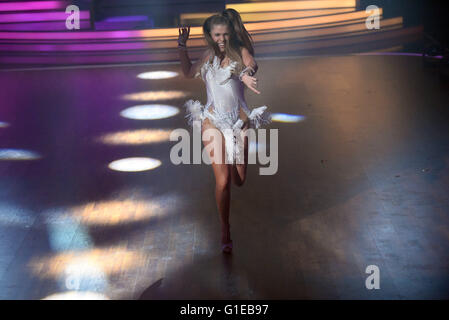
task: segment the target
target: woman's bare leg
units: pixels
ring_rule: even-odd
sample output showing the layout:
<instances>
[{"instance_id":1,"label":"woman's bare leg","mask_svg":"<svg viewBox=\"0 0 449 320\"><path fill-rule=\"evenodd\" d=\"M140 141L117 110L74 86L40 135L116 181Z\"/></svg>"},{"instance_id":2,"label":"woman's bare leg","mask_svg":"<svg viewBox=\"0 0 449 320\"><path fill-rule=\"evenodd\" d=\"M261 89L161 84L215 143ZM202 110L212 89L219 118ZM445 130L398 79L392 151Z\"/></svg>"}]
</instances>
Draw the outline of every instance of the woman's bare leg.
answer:
<instances>
[{"instance_id":1,"label":"woman's bare leg","mask_svg":"<svg viewBox=\"0 0 449 320\"><path fill-rule=\"evenodd\" d=\"M244 163L242 164L236 164L232 165L231 174L231 178L233 183L237 186L242 186L244 183L246 179L246 175L248 160L248 137L244 136ZM247 121L242 129L242 136L249 126L250 125Z\"/></svg>"},{"instance_id":2,"label":"woman's bare leg","mask_svg":"<svg viewBox=\"0 0 449 320\"><path fill-rule=\"evenodd\" d=\"M225 163L225 141L223 136L220 132L221 144L214 140L208 141L203 138L203 143L205 148L212 142L211 160L216 182L215 193L217 206L220 216L222 236L221 240L223 244L231 241L230 234L230 223L229 221L230 205L231 178L230 173L230 165ZM212 125L209 119L205 119L202 126L202 134L205 130L213 128L217 130L214 125ZM215 152L221 146L221 157L215 158Z\"/></svg>"}]
</instances>

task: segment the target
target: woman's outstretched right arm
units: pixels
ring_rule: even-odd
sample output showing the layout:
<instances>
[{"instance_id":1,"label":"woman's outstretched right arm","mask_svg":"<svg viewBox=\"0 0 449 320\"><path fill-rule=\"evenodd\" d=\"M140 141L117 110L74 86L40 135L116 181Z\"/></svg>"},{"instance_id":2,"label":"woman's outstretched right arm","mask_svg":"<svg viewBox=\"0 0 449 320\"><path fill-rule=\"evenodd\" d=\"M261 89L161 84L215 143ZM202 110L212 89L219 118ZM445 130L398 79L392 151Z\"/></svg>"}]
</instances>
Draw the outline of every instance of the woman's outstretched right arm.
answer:
<instances>
[{"instance_id":1,"label":"woman's outstretched right arm","mask_svg":"<svg viewBox=\"0 0 449 320\"><path fill-rule=\"evenodd\" d=\"M190 31L190 27L186 28L179 28L178 31L179 31L178 46L179 57L181 64L182 72L186 78L194 78L197 72L199 72L200 68L205 61L209 58L209 51L207 50L203 53L199 59L193 64L192 64L187 52L187 45L186 45L189 35Z\"/></svg>"}]
</instances>

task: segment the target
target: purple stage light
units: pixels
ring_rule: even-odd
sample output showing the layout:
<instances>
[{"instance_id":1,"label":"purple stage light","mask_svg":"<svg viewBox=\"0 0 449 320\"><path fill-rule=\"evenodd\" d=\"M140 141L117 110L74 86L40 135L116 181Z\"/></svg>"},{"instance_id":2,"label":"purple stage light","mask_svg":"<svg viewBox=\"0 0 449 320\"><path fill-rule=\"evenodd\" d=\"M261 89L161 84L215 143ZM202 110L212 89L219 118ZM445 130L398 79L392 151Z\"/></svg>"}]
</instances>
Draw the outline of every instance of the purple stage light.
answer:
<instances>
[{"instance_id":1,"label":"purple stage light","mask_svg":"<svg viewBox=\"0 0 449 320\"><path fill-rule=\"evenodd\" d=\"M26 1L22 2L12 2L0 3L0 12L11 11L22 11L43 10L48 10L61 9L66 7L66 3L62 1Z\"/></svg>"},{"instance_id":2,"label":"purple stage light","mask_svg":"<svg viewBox=\"0 0 449 320\"><path fill-rule=\"evenodd\" d=\"M111 39L132 38L151 37L148 35L148 31L155 31L153 30L128 30L124 31L95 31L73 32L32 32L34 33L26 32L0 32L0 39L9 40L7 39L22 40L65 40L92 39L96 40L101 39ZM158 29L158 31L167 31L172 29ZM160 35L164 37L164 34Z\"/></svg>"},{"instance_id":3,"label":"purple stage light","mask_svg":"<svg viewBox=\"0 0 449 320\"><path fill-rule=\"evenodd\" d=\"M118 16L116 17L111 17L107 18L102 22L121 22L138 21L147 21L149 17L145 16Z\"/></svg>"},{"instance_id":4,"label":"purple stage light","mask_svg":"<svg viewBox=\"0 0 449 320\"><path fill-rule=\"evenodd\" d=\"M66 20L69 15L64 11L59 12L47 12L25 13L18 13L0 14L0 19L1 23L25 22L40 21L51 21ZM85 20L90 19L90 15L89 11L80 11L80 19Z\"/></svg>"},{"instance_id":5,"label":"purple stage light","mask_svg":"<svg viewBox=\"0 0 449 320\"><path fill-rule=\"evenodd\" d=\"M115 50L119 51L128 50L134 50L151 49L154 45L154 44L142 42L132 42L130 43L109 43L65 44L0 44L0 50L4 52L11 51L36 52L36 51L43 52L52 52L59 51L63 52L80 51L106 51Z\"/></svg>"},{"instance_id":6,"label":"purple stage light","mask_svg":"<svg viewBox=\"0 0 449 320\"><path fill-rule=\"evenodd\" d=\"M67 31L65 20L63 21L56 21L34 22L12 23L6 23L4 24L0 23L0 31L35 31L33 32L40 31ZM80 20L80 29L86 30L91 28L91 22L88 20Z\"/></svg>"}]
</instances>

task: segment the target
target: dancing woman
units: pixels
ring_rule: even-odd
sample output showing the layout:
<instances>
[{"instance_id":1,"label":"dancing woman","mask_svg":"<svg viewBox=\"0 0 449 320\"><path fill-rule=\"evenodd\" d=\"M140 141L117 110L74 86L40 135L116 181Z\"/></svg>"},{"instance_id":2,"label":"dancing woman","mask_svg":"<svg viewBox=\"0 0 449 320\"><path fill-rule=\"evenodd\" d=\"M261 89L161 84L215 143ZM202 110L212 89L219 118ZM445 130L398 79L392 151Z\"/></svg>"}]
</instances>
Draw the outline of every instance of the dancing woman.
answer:
<instances>
[{"instance_id":1,"label":"dancing woman","mask_svg":"<svg viewBox=\"0 0 449 320\"><path fill-rule=\"evenodd\" d=\"M207 102L204 106L198 101L190 100L186 102L188 124L200 123L204 147L211 151L212 163L216 183L215 196L220 216L222 236L222 252L231 254L232 244L229 219L231 182L240 187L245 182L248 157L248 139L245 133L248 128L257 128L271 121L271 117L264 106L250 110L247 105L244 96L244 90L245 86L254 92L260 94L257 88L257 80L254 76L258 68L257 64L253 56L254 52L251 38L244 26L238 12L233 9L226 9L221 14L213 15L206 19L203 25L203 31L207 44L207 48L197 62L192 64L188 56L186 43L189 37L190 28L180 28L178 42L179 56L183 73L187 78L195 78L200 76L206 84L207 92ZM207 129L215 129L219 134L219 139L209 139L205 133Z\"/></svg>"}]
</instances>

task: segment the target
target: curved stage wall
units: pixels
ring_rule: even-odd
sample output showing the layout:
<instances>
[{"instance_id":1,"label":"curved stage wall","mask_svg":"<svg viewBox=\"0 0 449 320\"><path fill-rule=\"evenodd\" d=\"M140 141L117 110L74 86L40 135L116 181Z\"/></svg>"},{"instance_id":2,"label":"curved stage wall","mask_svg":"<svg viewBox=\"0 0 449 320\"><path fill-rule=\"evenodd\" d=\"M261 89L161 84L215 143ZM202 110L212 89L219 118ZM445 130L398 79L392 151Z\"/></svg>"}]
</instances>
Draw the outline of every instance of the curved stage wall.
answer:
<instances>
[{"instance_id":1,"label":"curved stage wall","mask_svg":"<svg viewBox=\"0 0 449 320\"><path fill-rule=\"evenodd\" d=\"M101 21L93 21L93 12L88 8L81 8L80 17L80 30L66 30L65 25L67 1L32 1L22 2L0 1L0 60L1 68L38 66L165 62L172 62L178 59L177 47L178 27L133 30L129 29L149 22L146 16L108 17ZM379 11L380 29L367 30L365 22L371 13L358 8L356 0L330 1L286 1L257 3L226 4L226 8L234 8L241 13L246 27L255 41L257 56L302 55L329 53L360 52L390 48L421 39L422 27L404 27L403 17L383 18L383 9ZM177 14L179 25L191 25L191 35L188 44L190 57L196 59L205 46L201 25L204 18L215 12L188 12Z\"/></svg>"}]
</instances>

